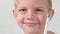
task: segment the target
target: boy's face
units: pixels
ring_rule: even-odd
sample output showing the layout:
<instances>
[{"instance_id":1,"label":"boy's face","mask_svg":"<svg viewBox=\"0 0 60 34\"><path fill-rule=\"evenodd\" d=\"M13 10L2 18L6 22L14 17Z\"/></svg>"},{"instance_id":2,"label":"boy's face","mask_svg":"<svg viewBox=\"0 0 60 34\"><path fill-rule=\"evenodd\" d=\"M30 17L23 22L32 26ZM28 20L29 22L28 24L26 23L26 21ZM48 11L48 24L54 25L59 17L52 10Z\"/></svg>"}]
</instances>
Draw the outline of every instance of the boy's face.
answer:
<instances>
[{"instance_id":1,"label":"boy's face","mask_svg":"<svg viewBox=\"0 0 60 34\"><path fill-rule=\"evenodd\" d=\"M33 32L37 33L35 32L40 32L42 34L44 30L47 16L48 12L48 8L47 5L48 7L47 0L16 0L16 7L14 11L13 12L15 17L17 21L19 26L23 29L24 33L25 32L33 33L31 32L35 33Z\"/></svg>"}]
</instances>

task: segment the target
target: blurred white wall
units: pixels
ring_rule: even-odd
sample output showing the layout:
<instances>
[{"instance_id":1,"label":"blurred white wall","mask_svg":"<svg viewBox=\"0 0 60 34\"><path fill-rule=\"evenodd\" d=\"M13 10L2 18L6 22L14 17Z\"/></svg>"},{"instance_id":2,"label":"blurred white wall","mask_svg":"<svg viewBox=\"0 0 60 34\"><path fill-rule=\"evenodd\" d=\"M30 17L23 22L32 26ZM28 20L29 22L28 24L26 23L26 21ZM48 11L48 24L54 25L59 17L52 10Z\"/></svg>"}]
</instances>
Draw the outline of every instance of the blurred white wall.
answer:
<instances>
[{"instance_id":1,"label":"blurred white wall","mask_svg":"<svg viewBox=\"0 0 60 34\"><path fill-rule=\"evenodd\" d=\"M23 34L22 30L19 28L14 18L13 17L12 11L13 9L14 4L14 0L0 0L0 34ZM60 7L59 9L60 5L60 0L52 0L53 4L53 8L55 12L53 19L48 23L48 30L51 31L55 32L56 34L60 34Z\"/></svg>"}]
</instances>

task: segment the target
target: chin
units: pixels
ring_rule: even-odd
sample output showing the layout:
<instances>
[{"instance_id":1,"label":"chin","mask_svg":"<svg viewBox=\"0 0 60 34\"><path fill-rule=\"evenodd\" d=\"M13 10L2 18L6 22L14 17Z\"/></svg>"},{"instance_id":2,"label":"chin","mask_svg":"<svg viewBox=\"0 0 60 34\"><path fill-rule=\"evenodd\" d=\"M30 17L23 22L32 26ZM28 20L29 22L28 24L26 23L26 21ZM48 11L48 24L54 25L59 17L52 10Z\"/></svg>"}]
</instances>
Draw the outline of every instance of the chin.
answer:
<instances>
[{"instance_id":1,"label":"chin","mask_svg":"<svg viewBox=\"0 0 60 34\"><path fill-rule=\"evenodd\" d=\"M40 31L39 30L39 28L35 27L33 27L23 26L23 31L25 32L32 33Z\"/></svg>"}]
</instances>

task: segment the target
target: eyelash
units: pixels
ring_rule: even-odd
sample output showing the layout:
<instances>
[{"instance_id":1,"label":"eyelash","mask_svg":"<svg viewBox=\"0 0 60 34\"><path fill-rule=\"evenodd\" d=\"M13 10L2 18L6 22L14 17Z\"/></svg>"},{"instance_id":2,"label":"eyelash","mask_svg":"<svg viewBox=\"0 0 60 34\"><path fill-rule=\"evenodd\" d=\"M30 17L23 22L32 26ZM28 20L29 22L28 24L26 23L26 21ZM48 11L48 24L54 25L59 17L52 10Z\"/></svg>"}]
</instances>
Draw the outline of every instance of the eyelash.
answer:
<instances>
[{"instance_id":1,"label":"eyelash","mask_svg":"<svg viewBox=\"0 0 60 34\"><path fill-rule=\"evenodd\" d=\"M25 9L21 9L18 11L28 11Z\"/></svg>"},{"instance_id":2,"label":"eyelash","mask_svg":"<svg viewBox=\"0 0 60 34\"><path fill-rule=\"evenodd\" d=\"M35 11L42 11L42 9L38 9Z\"/></svg>"},{"instance_id":3,"label":"eyelash","mask_svg":"<svg viewBox=\"0 0 60 34\"><path fill-rule=\"evenodd\" d=\"M35 13L38 14L39 14L44 11L41 9L35 9ZM27 9L19 9L20 14L21 13L24 13L24 15L27 11Z\"/></svg>"},{"instance_id":4,"label":"eyelash","mask_svg":"<svg viewBox=\"0 0 60 34\"><path fill-rule=\"evenodd\" d=\"M37 15L38 14L39 14L43 12L43 10L41 9L37 9L35 10Z\"/></svg>"}]
</instances>

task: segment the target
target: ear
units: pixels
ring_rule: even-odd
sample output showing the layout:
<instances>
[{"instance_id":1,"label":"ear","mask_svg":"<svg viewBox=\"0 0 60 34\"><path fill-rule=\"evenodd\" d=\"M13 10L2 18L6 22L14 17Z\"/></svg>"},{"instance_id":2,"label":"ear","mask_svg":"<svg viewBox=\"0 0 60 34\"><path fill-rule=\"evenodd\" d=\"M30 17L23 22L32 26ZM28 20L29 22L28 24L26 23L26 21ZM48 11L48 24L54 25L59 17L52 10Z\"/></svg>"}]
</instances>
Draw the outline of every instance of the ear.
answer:
<instances>
[{"instance_id":1,"label":"ear","mask_svg":"<svg viewBox=\"0 0 60 34\"><path fill-rule=\"evenodd\" d=\"M17 17L17 13L16 10L13 10L12 12L14 17L16 18Z\"/></svg>"},{"instance_id":2,"label":"ear","mask_svg":"<svg viewBox=\"0 0 60 34\"><path fill-rule=\"evenodd\" d=\"M50 13L50 17L49 22L51 20L54 15L54 10L52 9L48 12Z\"/></svg>"}]
</instances>

